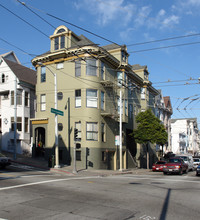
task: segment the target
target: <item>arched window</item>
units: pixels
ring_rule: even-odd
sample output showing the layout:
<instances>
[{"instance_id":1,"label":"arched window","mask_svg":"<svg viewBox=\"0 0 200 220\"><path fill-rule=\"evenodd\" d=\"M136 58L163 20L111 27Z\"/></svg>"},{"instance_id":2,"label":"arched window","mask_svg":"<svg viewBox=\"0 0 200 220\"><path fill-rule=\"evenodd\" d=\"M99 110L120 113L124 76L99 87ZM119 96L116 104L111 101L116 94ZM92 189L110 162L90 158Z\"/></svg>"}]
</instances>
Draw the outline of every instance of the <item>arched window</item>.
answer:
<instances>
[{"instance_id":1,"label":"arched window","mask_svg":"<svg viewBox=\"0 0 200 220\"><path fill-rule=\"evenodd\" d=\"M67 31L63 28L62 28L58 30L57 33L57 34Z\"/></svg>"}]
</instances>

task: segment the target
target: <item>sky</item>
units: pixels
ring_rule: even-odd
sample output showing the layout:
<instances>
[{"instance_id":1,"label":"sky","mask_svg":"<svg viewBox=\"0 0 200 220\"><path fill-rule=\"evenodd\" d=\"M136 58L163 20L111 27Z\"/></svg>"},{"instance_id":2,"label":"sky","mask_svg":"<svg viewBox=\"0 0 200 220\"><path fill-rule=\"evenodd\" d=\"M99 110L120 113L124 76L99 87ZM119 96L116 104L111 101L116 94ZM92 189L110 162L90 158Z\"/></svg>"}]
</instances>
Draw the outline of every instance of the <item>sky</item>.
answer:
<instances>
[{"instance_id":1,"label":"sky","mask_svg":"<svg viewBox=\"0 0 200 220\"><path fill-rule=\"evenodd\" d=\"M95 43L101 46L107 45L113 42L121 45L126 44L129 55L129 64L134 65L134 64L147 65L149 73L149 79L156 89L162 89L162 96L170 96L173 109L173 113L172 118L197 118L198 122L198 126L200 129L200 86L199 82L200 74L199 66L200 62L200 0L56 0L23 0L23 6L18 0L0 0L0 16L1 20L0 37L0 55L13 50L22 64L28 67L32 68L31 60L36 56L49 51L50 47L50 41L49 37L59 25L64 25L78 35L84 35Z\"/></svg>"}]
</instances>

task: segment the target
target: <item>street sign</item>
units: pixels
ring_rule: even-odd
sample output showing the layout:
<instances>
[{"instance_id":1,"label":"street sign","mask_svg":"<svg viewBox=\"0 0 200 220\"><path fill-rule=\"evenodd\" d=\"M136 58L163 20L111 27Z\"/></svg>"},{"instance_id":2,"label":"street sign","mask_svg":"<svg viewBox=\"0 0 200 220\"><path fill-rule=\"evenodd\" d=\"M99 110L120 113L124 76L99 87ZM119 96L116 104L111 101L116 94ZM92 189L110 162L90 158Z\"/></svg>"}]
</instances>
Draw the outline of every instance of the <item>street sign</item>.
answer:
<instances>
[{"instance_id":1,"label":"street sign","mask_svg":"<svg viewBox=\"0 0 200 220\"><path fill-rule=\"evenodd\" d=\"M64 114L64 112L53 108L51 108L51 113L52 113L63 116Z\"/></svg>"}]
</instances>

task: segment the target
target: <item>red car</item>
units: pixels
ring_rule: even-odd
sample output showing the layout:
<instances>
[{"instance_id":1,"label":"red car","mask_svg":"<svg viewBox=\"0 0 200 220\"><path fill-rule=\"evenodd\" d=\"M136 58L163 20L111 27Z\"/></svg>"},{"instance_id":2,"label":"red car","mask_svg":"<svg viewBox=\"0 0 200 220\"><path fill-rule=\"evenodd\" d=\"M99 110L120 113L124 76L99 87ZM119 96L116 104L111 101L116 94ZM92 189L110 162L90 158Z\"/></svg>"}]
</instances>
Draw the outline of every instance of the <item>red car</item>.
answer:
<instances>
[{"instance_id":1,"label":"red car","mask_svg":"<svg viewBox=\"0 0 200 220\"><path fill-rule=\"evenodd\" d=\"M157 162L153 164L152 169L152 171L161 171L162 173L163 169L164 165L165 165L166 161L160 161L162 160L158 161Z\"/></svg>"},{"instance_id":2,"label":"red car","mask_svg":"<svg viewBox=\"0 0 200 220\"><path fill-rule=\"evenodd\" d=\"M169 158L168 162L164 165L163 170L163 174L174 173L176 173L181 175L184 173L182 172L187 173L188 171L188 166L184 161L184 160L179 157L172 157L174 158Z\"/></svg>"}]
</instances>

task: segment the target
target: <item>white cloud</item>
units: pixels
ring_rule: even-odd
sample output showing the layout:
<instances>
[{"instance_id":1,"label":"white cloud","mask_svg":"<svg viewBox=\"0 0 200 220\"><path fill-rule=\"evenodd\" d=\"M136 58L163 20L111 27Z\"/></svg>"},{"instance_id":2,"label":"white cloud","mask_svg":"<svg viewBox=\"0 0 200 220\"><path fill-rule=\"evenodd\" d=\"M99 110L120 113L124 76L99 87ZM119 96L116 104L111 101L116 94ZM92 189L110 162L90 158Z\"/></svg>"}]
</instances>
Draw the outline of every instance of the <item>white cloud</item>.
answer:
<instances>
[{"instance_id":1,"label":"white cloud","mask_svg":"<svg viewBox=\"0 0 200 220\"><path fill-rule=\"evenodd\" d=\"M178 24L179 23L179 19L181 18L177 17L179 16L173 15L171 16L170 16L164 19L162 23L164 26L173 26L174 24Z\"/></svg>"},{"instance_id":2,"label":"white cloud","mask_svg":"<svg viewBox=\"0 0 200 220\"><path fill-rule=\"evenodd\" d=\"M176 3L173 4L171 8L173 10L171 11L176 11L180 13L184 13L188 15L199 15L200 4L200 0L177 0Z\"/></svg>"},{"instance_id":3,"label":"white cloud","mask_svg":"<svg viewBox=\"0 0 200 220\"><path fill-rule=\"evenodd\" d=\"M132 31L136 30L133 28L128 28L125 30L120 32L120 37L123 41L127 41L132 40L133 42L133 37L132 33L131 35Z\"/></svg>"},{"instance_id":4,"label":"white cloud","mask_svg":"<svg viewBox=\"0 0 200 220\"><path fill-rule=\"evenodd\" d=\"M123 25L126 25L128 21L129 22L133 15L135 11L136 6L133 4L127 4L125 0L108 0L110 1L102 0L79 0L74 3L74 4L77 10L83 9L88 11L93 15L95 16L96 22L100 25L106 25L112 21L118 20L119 19Z\"/></svg>"},{"instance_id":5,"label":"white cloud","mask_svg":"<svg viewBox=\"0 0 200 220\"><path fill-rule=\"evenodd\" d=\"M159 18L160 16L164 16L166 13L167 12L163 9L161 9L158 13Z\"/></svg>"},{"instance_id":6,"label":"white cloud","mask_svg":"<svg viewBox=\"0 0 200 220\"><path fill-rule=\"evenodd\" d=\"M137 14L137 15L134 21L136 25L136 26L140 26L144 25L148 18L151 12L151 7L147 6L143 6L139 11Z\"/></svg>"}]
</instances>

